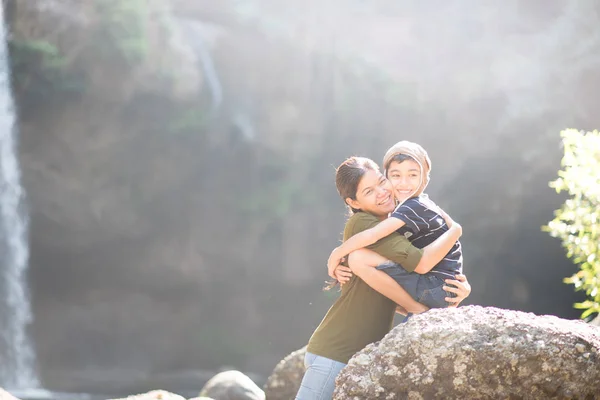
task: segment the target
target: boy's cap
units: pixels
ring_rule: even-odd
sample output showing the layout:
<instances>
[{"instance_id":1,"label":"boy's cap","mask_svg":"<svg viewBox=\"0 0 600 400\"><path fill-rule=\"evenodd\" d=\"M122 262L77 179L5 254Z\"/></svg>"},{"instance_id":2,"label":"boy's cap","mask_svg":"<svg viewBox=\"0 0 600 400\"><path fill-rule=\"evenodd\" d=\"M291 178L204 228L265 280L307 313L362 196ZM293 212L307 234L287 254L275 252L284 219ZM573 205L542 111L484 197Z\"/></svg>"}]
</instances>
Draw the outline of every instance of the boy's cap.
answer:
<instances>
[{"instance_id":1,"label":"boy's cap","mask_svg":"<svg viewBox=\"0 0 600 400\"><path fill-rule=\"evenodd\" d=\"M394 156L401 154L407 155L413 158L421 166L421 184L415 195L416 196L421 195L428 184L430 179L431 161L427 153L423 147L416 143L408 141L400 141L388 149L383 158L383 168L387 177L387 171Z\"/></svg>"}]
</instances>

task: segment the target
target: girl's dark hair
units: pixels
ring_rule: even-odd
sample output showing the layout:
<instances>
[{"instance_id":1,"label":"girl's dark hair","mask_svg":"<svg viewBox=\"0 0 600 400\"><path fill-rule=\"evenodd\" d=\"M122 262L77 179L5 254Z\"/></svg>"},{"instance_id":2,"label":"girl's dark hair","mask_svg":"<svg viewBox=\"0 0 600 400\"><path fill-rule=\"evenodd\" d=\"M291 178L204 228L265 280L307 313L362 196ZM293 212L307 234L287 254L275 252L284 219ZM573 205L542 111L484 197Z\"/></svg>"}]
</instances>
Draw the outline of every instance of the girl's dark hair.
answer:
<instances>
[{"instance_id":1,"label":"girl's dark hair","mask_svg":"<svg viewBox=\"0 0 600 400\"><path fill-rule=\"evenodd\" d=\"M347 198L355 200L359 183L364 175L369 170L378 171L379 169L376 163L370 159L363 157L350 157L343 162L336 170L336 177L335 179L337 191L345 204ZM358 210L348 206L352 214L358 212Z\"/></svg>"},{"instance_id":2,"label":"girl's dark hair","mask_svg":"<svg viewBox=\"0 0 600 400\"><path fill-rule=\"evenodd\" d=\"M351 214L361 211L353 208L346 203L347 197L356 201L356 197L358 186L362 178L368 170L379 171L379 168L375 162L370 159L363 157L350 157L343 162L336 170L336 187L340 196L349 209ZM322 290L329 290L338 285L338 280L332 280L330 281L326 281L326 285Z\"/></svg>"}]
</instances>

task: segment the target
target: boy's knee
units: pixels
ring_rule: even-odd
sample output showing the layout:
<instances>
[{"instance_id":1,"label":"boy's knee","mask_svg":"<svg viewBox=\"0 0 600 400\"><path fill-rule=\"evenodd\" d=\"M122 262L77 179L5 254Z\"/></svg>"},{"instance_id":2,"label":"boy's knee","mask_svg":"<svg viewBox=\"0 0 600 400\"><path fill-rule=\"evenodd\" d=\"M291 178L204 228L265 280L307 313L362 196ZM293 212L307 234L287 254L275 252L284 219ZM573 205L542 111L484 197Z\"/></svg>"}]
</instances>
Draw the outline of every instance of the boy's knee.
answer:
<instances>
[{"instance_id":1,"label":"boy's knee","mask_svg":"<svg viewBox=\"0 0 600 400\"><path fill-rule=\"evenodd\" d=\"M350 268L352 268L360 264L364 264L368 256L368 251L364 249L359 249L352 252L347 256L348 260L348 264Z\"/></svg>"}]
</instances>

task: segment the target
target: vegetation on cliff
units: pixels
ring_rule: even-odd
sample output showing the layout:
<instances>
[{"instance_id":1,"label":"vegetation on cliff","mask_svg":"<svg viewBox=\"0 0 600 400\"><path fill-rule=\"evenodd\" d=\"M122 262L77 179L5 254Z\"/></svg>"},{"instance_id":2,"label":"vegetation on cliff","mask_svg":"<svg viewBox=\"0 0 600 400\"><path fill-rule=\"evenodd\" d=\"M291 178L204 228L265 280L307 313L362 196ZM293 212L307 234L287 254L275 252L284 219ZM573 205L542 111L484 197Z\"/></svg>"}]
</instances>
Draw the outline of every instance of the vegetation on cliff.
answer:
<instances>
[{"instance_id":1,"label":"vegetation on cliff","mask_svg":"<svg viewBox=\"0 0 600 400\"><path fill-rule=\"evenodd\" d=\"M65 57L56 46L45 40L22 40L15 38L8 42L10 55L10 64L15 92L25 104L32 105L36 102L42 102L53 96L79 93L84 87L84 78L82 74L71 71L67 68L67 61Z\"/></svg>"},{"instance_id":2,"label":"vegetation on cliff","mask_svg":"<svg viewBox=\"0 0 600 400\"><path fill-rule=\"evenodd\" d=\"M13 74L13 85L18 96L32 101L70 93L92 92L100 96L110 96L112 101L128 101L137 93L156 93L166 96L184 97L196 94L200 83L199 68L194 55L180 32L174 28L172 11L164 1L121 0L88 0L67 5L50 3L44 7L40 7L34 2L18 3L8 17L10 32L8 43Z\"/></svg>"},{"instance_id":3,"label":"vegetation on cliff","mask_svg":"<svg viewBox=\"0 0 600 400\"><path fill-rule=\"evenodd\" d=\"M585 318L600 311L600 135L599 131L587 132L569 129L561 132L564 149L564 157L562 161L562 169L558 172L559 177L550 184L558 193L565 192L569 197L560 209L556 211L555 217L545 228L551 235L560 239L568 257L579 266L579 271L570 277L565 279L566 283L574 284L575 290L586 292L587 300L575 304L575 307L584 310L581 317Z\"/></svg>"}]
</instances>

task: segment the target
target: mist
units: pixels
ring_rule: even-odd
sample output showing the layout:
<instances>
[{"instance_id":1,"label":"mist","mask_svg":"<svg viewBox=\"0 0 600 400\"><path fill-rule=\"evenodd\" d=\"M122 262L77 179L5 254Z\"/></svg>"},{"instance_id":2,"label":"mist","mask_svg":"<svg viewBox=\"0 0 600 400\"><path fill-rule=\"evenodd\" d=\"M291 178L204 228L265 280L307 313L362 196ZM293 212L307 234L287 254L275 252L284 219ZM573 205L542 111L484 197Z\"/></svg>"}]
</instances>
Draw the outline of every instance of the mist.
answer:
<instances>
[{"instance_id":1,"label":"mist","mask_svg":"<svg viewBox=\"0 0 600 400\"><path fill-rule=\"evenodd\" d=\"M463 226L464 270L473 288L467 303L575 318L580 314L571 305L583 297L561 281L576 270L557 241L541 230L565 199L547 186L557 175L562 155L559 132L566 128L597 130L600 82L600 2L590 0L397 2L393 1L204 1L180 0L151 2L149 15L165 15L169 29L150 24L143 42L148 54L142 61L125 61L97 46L109 39L96 33L95 15L82 6L65 7L52 1L7 2L14 90L18 113L19 153L30 219L30 281L34 319L30 327L43 384L56 390L90 392L106 386L129 391L152 382L166 387L211 376L220 369L237 368L262 383L281 358L305 345L337 294L323 291L328 253L339 243L347 212L334 187L334 169L347 157L361 154L380 163L387 148L401 139L419 142L433 159L428 195ZM54 76L46 66L24 58L16 41L25 39L51 42L67 66Z\"/></svg>"}]
</instances>

